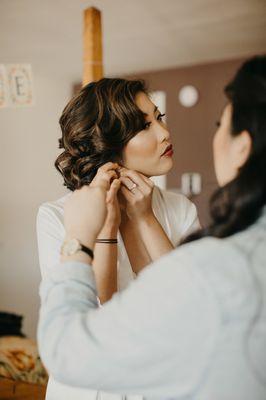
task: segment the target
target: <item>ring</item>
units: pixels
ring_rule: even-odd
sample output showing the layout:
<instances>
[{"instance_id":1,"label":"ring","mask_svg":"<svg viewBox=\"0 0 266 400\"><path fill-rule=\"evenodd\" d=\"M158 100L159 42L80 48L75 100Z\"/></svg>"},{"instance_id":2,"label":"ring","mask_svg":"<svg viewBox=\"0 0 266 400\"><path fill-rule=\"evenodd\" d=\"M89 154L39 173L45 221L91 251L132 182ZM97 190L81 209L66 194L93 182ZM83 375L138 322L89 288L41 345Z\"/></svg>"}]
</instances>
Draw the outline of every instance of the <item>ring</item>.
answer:
<instances>
[{"instance_id":1,"label":"ring","mask_svg":"<svg viewBox=\"0 0 266 400\"><path fill-rule=\"evenodd\" d=\"M131 191L138 186L137 185L135 182L134 184L129 190Z\"/></svg>"}]
</instances>

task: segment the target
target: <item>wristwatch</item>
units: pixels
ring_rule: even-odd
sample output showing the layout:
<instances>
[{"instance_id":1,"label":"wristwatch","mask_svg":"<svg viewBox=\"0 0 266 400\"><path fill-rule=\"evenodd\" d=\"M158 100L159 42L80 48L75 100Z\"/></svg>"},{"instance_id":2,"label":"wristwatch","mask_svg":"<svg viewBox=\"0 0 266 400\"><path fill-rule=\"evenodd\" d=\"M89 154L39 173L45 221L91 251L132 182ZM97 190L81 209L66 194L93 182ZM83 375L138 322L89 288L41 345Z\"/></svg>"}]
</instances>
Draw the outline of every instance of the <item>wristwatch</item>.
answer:
<instances>
[{"instance_id":1,"label":"wristwatch","mask_svg":"<svg viewBox=\"0 0 266 400\"><path fill-rule=\"evenodd\" d=\"M94 256L93 251L89 248L83 245L78 239L74 238L70 239L68 239L64 241L61 247L61 255L68 256L74 255L75 254L79 251L82 251L89 255L92 259L93 261Z\"/></svg>"}]
</instances>

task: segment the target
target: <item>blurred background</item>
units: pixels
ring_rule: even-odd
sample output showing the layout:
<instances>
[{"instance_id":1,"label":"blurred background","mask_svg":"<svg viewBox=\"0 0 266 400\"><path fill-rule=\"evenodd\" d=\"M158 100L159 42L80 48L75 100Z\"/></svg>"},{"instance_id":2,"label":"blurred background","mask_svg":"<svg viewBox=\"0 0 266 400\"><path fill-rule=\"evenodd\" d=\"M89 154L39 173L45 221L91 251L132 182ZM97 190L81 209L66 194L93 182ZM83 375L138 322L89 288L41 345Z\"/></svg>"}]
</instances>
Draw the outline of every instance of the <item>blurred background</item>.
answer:
<instances>
[{"instance_id":1,"label":"blurred background","mask_svg":"<svg viewBox=\"0 0 266 400\"><path fill-rule=\"evenodd\" d=\"M0 310L24 315L23 332L35 339L39 304L38 288L40 281L35 224L38 206L45 201L53 200L66 193L62 180L53 165L58 152L58 139L60 135L58 120L63 108L81 83L83 71L83 11L88 7L94 6L101 11L102 19L103 61L105 77L144 78L166 112L167 121L175 151L174 158L174 168L161 184L171 190L186 192L197 205L202 225L208 223L207 205L210 194L216 186L211 153L212 138L224 104L223 87L233 75L238 67L247 57L266 52L266 0L103 0L86 1L82 0L0 0L0 94L0 147L1 151L0 264ZM5 77L22 69L28 77L30 84L30 95L22 105L9 92L9 100L4 98L4 93L13 91Z\"/></svg>"}]
</instances>

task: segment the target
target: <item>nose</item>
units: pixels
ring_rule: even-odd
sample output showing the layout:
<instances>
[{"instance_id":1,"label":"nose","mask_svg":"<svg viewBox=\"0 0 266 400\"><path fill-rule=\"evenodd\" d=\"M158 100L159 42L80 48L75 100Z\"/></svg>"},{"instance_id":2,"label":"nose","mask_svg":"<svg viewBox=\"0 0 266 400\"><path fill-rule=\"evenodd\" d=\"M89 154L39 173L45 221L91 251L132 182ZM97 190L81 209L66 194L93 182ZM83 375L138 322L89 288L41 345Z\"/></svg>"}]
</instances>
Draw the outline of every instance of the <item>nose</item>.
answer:
<instances>
[{"instance_id":1,"label":"nose","mask_svg":"<svg viewBox=\"0 0 266 400\"><path fill-rule=\"evenodd\" d=\"M162 123L160 124L158 124L158 137L160 142L168 141L170 138L170 134L167 128L166 124Z\"/></svg>"}]
</instances>

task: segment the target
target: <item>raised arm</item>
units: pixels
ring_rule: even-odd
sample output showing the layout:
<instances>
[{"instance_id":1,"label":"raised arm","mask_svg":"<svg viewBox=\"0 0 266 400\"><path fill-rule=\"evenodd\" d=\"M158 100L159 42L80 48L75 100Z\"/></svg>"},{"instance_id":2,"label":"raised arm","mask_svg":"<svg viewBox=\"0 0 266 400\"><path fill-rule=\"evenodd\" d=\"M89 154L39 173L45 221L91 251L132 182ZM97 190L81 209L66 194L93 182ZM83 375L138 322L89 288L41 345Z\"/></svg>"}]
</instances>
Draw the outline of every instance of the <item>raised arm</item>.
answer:
<instances>
[{"instance_id":1,"label":"raised arm","mask_svg":"<svg viewBox=\"0 0 266 400\"><path fill-rule=\"evenodd\" d=\"M53 269L57 268L60 260L60 251L63 240L65 236L65 230L62 219L57 209L47 202L39 208L37 216L37 232L39 260L42 278L45 278ZM97 291L99 298L99 302L102 304L111 298L113 294L117 291L117 245L115 244L108 245L104 244L95 244L95 256L93 265L95 272L95 278L97 287ZM107 238L116 237L117 231L114 226L112 227L107 223L100 234L99 237Z\"/></svg>"},{"instance_id":2,"label":"raised arm","mask_svg":"<svg viewBox=\"0 0 266 400\"><path fill-rule=\"evenodd\" d=\"M63 221L63 217L57 206L52 203L45 203L39 209L37 217L37 233L39 256L39 261L43 279L52 269L57 268L60 258L60 251L63 240L65 236L65 230ZM95 276L98 296L101 304L110 299L117 290L117 244L95 244L95 256L93 266L95 270ZM112 185L108 194L107 201L107 214L105 223L99 235L99 238L116 238L120 221L119 208L116 198L116 194L119 187L116 180L116 184ZM117 176L112 169L113 163L107 163L101 167L91 184L92 186L97 184L98 180L103 178L103 176Z\"/></svg>"},{"instance_id":3,"label":"raised arm","mask_svg":"<svg viewBox=\"0 0 266 400\"><path fill-rule=\"evenodd\" d=\"M195 205L188 199L185 196L171 192L164 192L163 194L168 216L173 230L172 235L172 241L170 241L159 221L157 219L153 212L149 213L143 218L139 218L135 221L139 234L153 261L156 260L179 245L180 241L190 233L200 228L200 226Z\"/></svg>"},{"instance_id":4,"label":"raised arm","mask_svg":"<svg viewBox=\"0 0 266 400\"><path fill-rule=\"evenodd\" d=\"M121 190L126 201L128 218L128 224L133 232L137 232L137 236L146 250L151 260L154 261L158 259L163 255L174 249L179 243L181 239L193 230L199 227L196 208L185 196L179 195L173 193L167 192L164 198L165 206L168 210L168 215L172 220L172 225L176 231L173 242L170 241L166 233L154 213L152 207L152 194L154 185L152 181L140 173L123 168L121 171L121 181L123 184Z\"/></svg>"},{"instance_id":5,"label":"raised arm","mask_svg":"<svg viewBox=\"0 0 266 400\"><path fill-rule=\"evenodd\" d=\"M126 212L128 219L127 224L138 239L145 251L150 261L154 261L170 251L173 250L174 247L154 214L152 208L152 195L154 187L154 183L142 174L125 168L120 169L120 179L122 184L121 191L126 202ZM151 262L143 264L141 269Z\"/></svg>"},{"instance_id":6,"label":"raised arm","mask_svg":"<svg viewBox=\"0 0 266 400\"><path fill-rule=\"evenodd\" d=\"M100 302L102 304L111 299L114 293L117 292L117 260L118 254L117 243L95 243L93 267L95 272L96 285ZM121 218L119 205L117 198L117 193L120 187L120 181L114 179L106 196L107 214L104 225L99 234L98 239L103 239L107 240L112 239L117 239L117 235ZM103 179L111 179L117 177L116 173L113 169L113 163L107 163L97 170L98 171L90 186L95 186Z\"/></svg>"}]
</instances>

